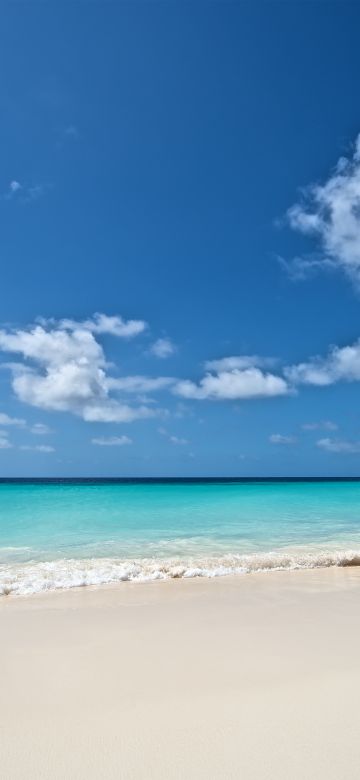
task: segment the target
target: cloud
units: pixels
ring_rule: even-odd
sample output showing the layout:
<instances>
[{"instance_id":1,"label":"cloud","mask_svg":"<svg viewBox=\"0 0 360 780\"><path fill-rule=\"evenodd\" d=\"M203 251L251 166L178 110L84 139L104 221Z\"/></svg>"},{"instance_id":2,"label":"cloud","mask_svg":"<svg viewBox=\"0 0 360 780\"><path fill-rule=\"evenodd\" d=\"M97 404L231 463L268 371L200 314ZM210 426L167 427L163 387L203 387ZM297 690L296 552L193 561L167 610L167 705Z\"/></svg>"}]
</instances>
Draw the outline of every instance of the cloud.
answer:
<instances>
[{"instance_id":1,"label":"cloud","mask_svg":"<svg viewBox=\"0 0 360 780\"><path fill-rule=\"evenodd\" d=\"M174 393L188 399L192 398L199 400L235 400L270 397L285 395L290 391L285 379L271 373L266 373L256 367L249 367L242 370L235 368L231 370L225 370L215 373L208 373L197 384L190 380L184 380L177 382L174 388Z\"/></svg>"},{"instance_id":2,"label":"cloud","mask_svg":"<svg viewBox=\"0 0 360 780\"><path fill-rule=\"evenodd\" d=\"M317 274L323 271L332 271L337 268L337 264L333 261L327 258L320 258L320 259L308 257L296 257L289 261L281 257L277 257L278 261L280 265L292 281L302 281L313 277Z\"/></svg>"},{"instance_id":3,"label":"cloud","mask_svg":"<svg viewBox=\"0 0 360 780\"><path fill-rule=\"evenodd\" d=\"M323 184L312 184L304 190L301 202L295 204L287 211L287 220L292 229L306 235L312 236L317 240L321 254L320 262L332 265L340 269L358 286L360 282L360 134L356 140L352 154L349 158L341 157L336 165L334 170ZM310 260L310 268L313 261Z\"/></svg>"},{"instance_id":4,"label":"cloud","mask_svg":"<svg viewBox=\"0 0 360 780\"><path fill-rule=\"evenodd\" d=\"M34 446L30 445L20 445L19 448L21 450L30 450L42 452L53 452L54 448L50 446L44 445L38 445ZM7 431L0 430L0 449L8 449L13 447L13 444L9 440ZM4 417L8 417L5 414Z\"/></svg>"},{"instance_id":5,"label":"cloud","mask_svg":"<svg viewBox=\"0 0 360 780\"><path fill-rule=\"evenodd\" d=\"M279 434L272 434L269 438L270 443L278 445L291 445L296 443L296 438L292 436L287 436Z\"/></svg>"},{"instance_id":6,"label":"cloud","mask_svg":"<svg viewBox=\"0 0 360 780\"><path fill-rule=\"evenodd\" d=\"M27 203L38 199L43 193L45 188L43 184L25 185L21 183L17 180L13 179L9 183L7 191L4 196L6 200L15 200L20 201L23 203Z\"/></svg>"},{"instance_id":7,"label":"cloud","mask_svg":"<svg viewBox=\"0 0 360 780\"><path fill-rule=\"evenodd\" d=\"M322 438L316 442L318 447L325 450L329 452L335 453L352 454L360 453L360 442L354 442L343 440L339 440L328 438Z\"/></svg>"},{"instance_id":8,"label":"cloud","mask_svg":"<svg viewBox=\"0 0 360 780\"><path fill-rule=\"evenodd\" d=\"M315 356L307 362L288 367L284 371L285 375L289 381L295 384L308 384L321 386L325 386L333 384L339 381L346 381L351 382L360 380L360 339L352 345L343 347L334 346L329 350L328 355L324 358L320 356Z\"/></svg>"},{"instance_id":9,"label":"cloud","mask_svg":"<svg viewBox=\"0 0 360 780\"><path fill-rule=\"evenodd\" d=\"M167 438L172 444L177 445L184 446L190 443L186 438L180 437L173 435L169 434L167 430L162 427L158 428L158 433L163 436Z\"/></svg>"},{"instance_id":10,"label":"cloud","mask_svg":"<svg viewBox=\"0 0 360 780\"><path fill-rule=\"evenodd\" d=\"M338 425L333 422L328 420L328 421L315 422L311 423L305 423L301 426L303 430L307 431L322 430L334 431L338 429Z\"/></svg>"},{"instance_id":11,"label":"cloud","mask_svg":"<svg viewBox=\"0 0 360 780\"><path fill-rule=\"evenodd\" d=\"M42 423L35 423L32 427L31 425L30 431L32 434L39 435L46 435L52 433L52 431L50 427Z\"/></svg>"},{"instance_id":12,"label":"cloud","mask_svg":"<svg viewBox=\"0 0 360 780\"><path fill-rule=\"evenodd\" d=\"M8 449L12 447L12 445L9 441L8 439L8 435L6 431L0 431L0 450L3 449Z\"/></svg>"},{"instance_id":13,"label":"cloud","mask_svg":"<svg viewBox=\"0 0 360 780\"><path fill-rule=\"evenodd\" d=\"M142 406L132 407L126 404L121 404L115 401L108 400L104 405L103 399L100 404L94 404L85 408L82 416L85 421L90 422L123 423L129 423L139 419L143 419L155 416L156 412L152 409L150 409L144 405Z\"/></svg>"},{"instance_id":14,"label":"cloud","mask_svg":"<svg viewBox=\"0 0 360 780\"><path fill-rule=\"evenodd\" d=\"M118 437L116 436L92 438L92 444L100 446L121 446L128 445L132 444L132 439L125 435Z\"/></svg>"},{"instance_id":15,"label":"cloud","mask_svg":"<svg viewBox=\"0 0 360 780\"><path fill-rule=\"evenodd\" d=\"M149 350L151 354L160 359L164 359L172 355L176 350L176 348L172 341L168 338L159 338L152 344Z\"/></svg>"},{"instance_id":16,"label":"cloud","mask_svg":"<svg viewBox=\"0 0 360 780\"><path fill-rule=\"evenodd\" d=\"M66 411L77 415L88 421L117 422L130 422L134 420L153 416L157 413L145 405L133 406L119 401L111 396L111 379L106 372L108 366L101 344L96 340L93 332L111 332L125 338L135 335L135 331L141 332L144 324L139 321L124 322L120 317L108 318L103 315L95 315L94 319L85 323L72 321L43 321L28 328L11 330L0 329L0 351L23 355L25 362L9 364L13 374L12 385L15 394L20 401L45 410Z\"/></svg>"},{"instance_id":17,"label":"cloud","mask_svg":"<svg viewBox=\"0 0 360 780\"><path fill-rule=\"evenodd\" d=\"M18 448L23 451L35 451L45 453L53 453L55 450L55 448L49 445L22 445Z\"/></svg>"},{"instance_id":18,"label":"cloud","mask_svg":"<svg viewBox=\"0 0 360 780\"><path fill-rule=\"evenodd\" d=\"M182 445L186 445L190 442L188 440L184 438L172 435L168 437L172 444L184 446Z\"/></svg>"},{"instance_id":19,"label":"cloud","mask_svg":"<svg viewBox=\"0 0 360 780\"><path fill-rule=\"evenodd\" d=\"M22 189L22 185L16 180L12 180L9 185L9 189L10 193L14 194Z\"/></svg>"},{"instance_id":20,"label":"cloud","mask_svg":"<svg viewBox=\"0 0 360 780\"><path fill-rule=\"evenodd\" d=\"M47 329L41 325L35 325L26 330L8 330L0 329L0 349L7 352L20 353L26 358L33 360L44 366L48 365L60 366L66 363L78 362L85 365L88 361L100 363L104 362L102 348L80 322L77 329L73 328L73 332L69 332L60 324L55 323Z\"/></svg>"},{"instance_id":21,"label":"cloud","mask_svg":"<svg viewBox=\"0 0 360 780\"><path fill-rule=\"evenodd\" d=\"M225 371L230 371L236 369L242 370L254 367L269 367L274 365L277 361L273 358L266 358L255 355L245 355L241 356L232 356L214 360L206 361L205 364L205 369L209 371L214 371L218 372Z\"/></svg>"},{"instance_id":22,"label":"cloud","mask_svg":"<svg viewBox=\"0 0 360 780\"><path fill-rule=\"evenodd\" d=\"M17 418L13 418L4 413L0 413L0 425L5 426L14 426L23 427L26 425L26 421L23 419Z\"/></svg>"},{"instance_id":23,"label":"cloud","mask_svg":"<svg viewBox=\"0 0 360 780\"><path fill-rule=\"evenodd\" d=\"M62 329L71 331L78 330L80 326L83 329L99 335L108 334L121 338L128 339L132 338L142 333L147 327L147 323L142 320L124 320L119 316L110 316L96 312L93 317L82 322L78 322L70 319L63 319L59 324ZM46 320L41 323L47 325ZM54 321L50 321L50 324L54 324Z\"/></svg>"},{"instance_id":24,"label":"cloud","mask_svg":"<svg viewBox=\"0 0 360 780\"><path fill-rule=\"evenodd\" d=\"M146 393L164 389L176 381L170 377L148 377L139 375L137 376L130 376L118 378L109 378L108 383L109 389L119 390L128 393Z\"/></svg>"}]
</instances>

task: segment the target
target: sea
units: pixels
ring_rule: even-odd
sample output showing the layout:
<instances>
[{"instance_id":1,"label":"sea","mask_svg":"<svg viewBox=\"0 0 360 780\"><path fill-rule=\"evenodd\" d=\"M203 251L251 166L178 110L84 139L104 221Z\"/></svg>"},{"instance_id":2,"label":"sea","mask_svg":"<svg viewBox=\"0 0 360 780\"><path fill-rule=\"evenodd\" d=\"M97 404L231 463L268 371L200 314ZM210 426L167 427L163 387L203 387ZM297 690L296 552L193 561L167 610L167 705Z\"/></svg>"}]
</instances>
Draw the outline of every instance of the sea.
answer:
<instances>
[{"instance_id":1,"label":"sea","mask_svg":"<svg viewBox=\"0 0 360 780\"><path fill-rule=\"evenodd\" d=\"M129 581L146 582L171 578L244 576L251 572L360 565L360 480L352 479L228 479L94 479L0 480L0 596L24 595L67 588Z\"/></svg>"}]
</instances>

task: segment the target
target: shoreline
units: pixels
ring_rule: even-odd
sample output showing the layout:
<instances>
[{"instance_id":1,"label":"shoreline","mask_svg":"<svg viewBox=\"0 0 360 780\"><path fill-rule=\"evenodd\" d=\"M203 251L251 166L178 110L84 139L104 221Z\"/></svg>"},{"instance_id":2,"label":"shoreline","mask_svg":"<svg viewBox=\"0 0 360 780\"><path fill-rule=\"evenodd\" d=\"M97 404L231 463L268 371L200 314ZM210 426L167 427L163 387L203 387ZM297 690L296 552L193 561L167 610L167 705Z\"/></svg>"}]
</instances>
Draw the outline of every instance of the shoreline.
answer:
<instances>
[{"instance_id":1,"label":"shoreline","mask_svg":"<svg viewBox=\"0 0 360 780\"><path fill-rule=\"evenodd\" d=\"M335 588L345 586L360 584L360 563L345 565L336 565L287 569L266 569L212 576L172 577L144 580L129 580L55 588L27 594L11 593L0 598L0 610L6 604L20 603L24 605L39 600L71 597L72 594L109 594L116 599L116 594L124 593L125 598L130 594L138 591L146 593L148 588L158 592L160 599L162 589L169 594L176 592L177 587L182 587L190 589L208 585L214 588L221 585L237 586L241 587L241 583L255 583L258 587L261 583L265 585L268 577L276 579L276 585L280 587L282 579L287 587L295 584L298 577L297 585L302 585L306 588L307 583L317 583L321 588L321 579L326 586L330 584Z\"/></svg>"},{"instance_id":2,"label":"shoreline","mask_svg":"<svg viewBox=\"0 0 360 780\"><path fill-rule=\"evenodd\" d=\"M64 603L61 607L65 609L70 605L66 604L67 597L76 601L76 608L81 608L83 601L83 594L88 594L90 602L94 596L106 599L117 600L119 596L123 596L125 600L134 594L134 602L137 592L146 594L148 589L156 594L156 598L160 600L164 589L164 598L170 598L177 593L177 588L191 591L193 587L196 596L196 589L202 586L212 588L228 585L232 588L238 588L241 598L241 585L246 583L251 586L251 582L258 588L263 585L266 589L266 578L270 578L269 584L279 589L278 595L281 596L281 586L282 582L287 588L294 586L303 587L306 591L309 586L327 587L331 586L336 590L345 587L360 586L360 563L343 566L339 565L286 569L266 569L237 573L224 574L216 576L169 577L161 579L137 580L129 580L55 588L27 594L11 593L0 598L0 619L2 609L7 605L13 604L26 605L37 602L41 604L42 600L63 599Z\"/></svg>"},{"instance_id":3,"label":"shoreline","mask_svg":"<svg viewBox=\"0 0 360 780\"><path fill-rule=\"evenodd\" d=\"M357 737L360 725L357 703L360 693L358 600L360 592L360 568L334 568L323 570L286 571L208 579L188 579L80 588L0 600L0 681L2 696L0 763L2 777L14 780L37 778L96 780L100 777L139 780L151 778L233 780L243 777L249 780L302 778L307 775L322 780L336 780L345 773L356 776L360 748Z\"/></svg>"},{"instance_id":4,"label":"shoreline","mask_svg":"<svg viewBox=\"0 0 360 780\"><path fill-rule=\"evenodd\" d=\"M285 547L271 552L256 552L242 555L227 553L215 555L169 558L162 557L125 559L103 557L91 558L71 558L39 561L4 563L0 565L0 603L4 597L30 597L42 592L52 592L72 590L76 588L102 587L130 582L138 584L148 584L152 582L164 582L176 579L193 580L197 579L208 580L259 574L268 574L278 571L299 571L350 568L360 567L360 550L349 547L341 548L333 542L333 547L328 545L325 549L312 546Z\"/></svg>"}]
</instances>

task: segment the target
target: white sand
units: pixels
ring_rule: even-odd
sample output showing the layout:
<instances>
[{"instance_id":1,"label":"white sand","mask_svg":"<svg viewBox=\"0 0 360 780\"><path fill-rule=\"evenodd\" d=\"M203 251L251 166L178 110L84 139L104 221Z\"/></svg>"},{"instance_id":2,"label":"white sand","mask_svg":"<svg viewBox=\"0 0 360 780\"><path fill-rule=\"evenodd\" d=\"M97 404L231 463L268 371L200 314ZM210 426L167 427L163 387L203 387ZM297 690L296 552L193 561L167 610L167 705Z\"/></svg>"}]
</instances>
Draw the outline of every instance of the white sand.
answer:
<instances>
[{"instance_id":1,"label":"white sand","mask_svg":"<svg viewBox=\"0 0 360 780\"><path fill-rule=\"evenodd\" d=\"M360 772L360 569L341 570L286 572L210 580L175 581L142 585L125 583L113 588L85 589L25 598L2 598L0 606L0 780L38 780L163 779L309 780L357 778Z\"/></svg>"}]
</instances>

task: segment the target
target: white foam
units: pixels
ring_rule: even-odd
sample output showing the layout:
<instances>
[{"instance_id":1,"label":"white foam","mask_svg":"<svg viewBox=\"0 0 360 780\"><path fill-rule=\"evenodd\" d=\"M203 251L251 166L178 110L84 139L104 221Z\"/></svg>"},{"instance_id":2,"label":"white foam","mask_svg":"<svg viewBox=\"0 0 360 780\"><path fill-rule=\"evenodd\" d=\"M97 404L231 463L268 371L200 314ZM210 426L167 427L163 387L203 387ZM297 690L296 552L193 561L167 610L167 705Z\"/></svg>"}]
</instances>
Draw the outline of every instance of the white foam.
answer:
<instances>
[{"instance_id":1,"label":"white foam","mask_svg":"<svg viewBox=\"0 0 360 780\"><path fill-rule=\"evenodd\" d=\"M34 562L18 564L7 564L0 566L0 595L28 595L41 592L91 585L100 585L125 581L142 582L160 579L203 577L214 577L263 571L304 569L355 566L360 566L360 550L314 551L310 552L296 550L289 552L281 552L247 555L226 555L220 556L173 559L151 558L132 560L108 558L65 559L43 562Z\"/></svg>"}]
</instances>

